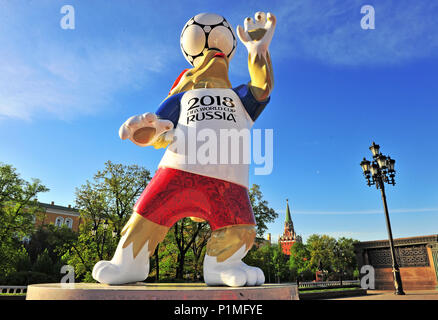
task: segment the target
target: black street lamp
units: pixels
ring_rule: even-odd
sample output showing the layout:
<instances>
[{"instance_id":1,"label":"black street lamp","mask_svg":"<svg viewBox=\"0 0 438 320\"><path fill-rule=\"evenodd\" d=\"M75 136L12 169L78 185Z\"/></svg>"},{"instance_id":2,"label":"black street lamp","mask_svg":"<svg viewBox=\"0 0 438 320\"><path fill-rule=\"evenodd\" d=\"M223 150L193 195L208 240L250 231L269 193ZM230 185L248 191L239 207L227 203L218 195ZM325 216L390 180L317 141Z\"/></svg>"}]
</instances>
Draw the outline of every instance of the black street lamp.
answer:
<instances>
[{"instance_id":1,"label":"black street lamp","mask_svg":"<svg viewBox=\"0 0 438 320\"><path fill-rule=\"evenodd\" d=\"M370 149L373 155L373 161L371 162L364 158L360 164L363 170L364 175L367 180L368 187L375 184L377 189L380 189L383 202L384 209L389 239L392 262L395 292L396 295L404 295L401 277L398 263L396 258L391 227L390 222L387 204L384 183L395 185L395 169L394 171L395 160L380 153L380 146L373 143Z\"/></svg>"},{"instance_id":2,"label":"black street lamp","mask_svg":"<svg viewBox=\"0 0 438 320\"><path fill-rule=\"evenodd\" d=\"M345 259L345 254L339 243L336 243L334 248L334 252L338 260L339 266L340 284L341 287L343 284L344 265Z\"/></svg>"},{"instance_id":3,"label":"black street lamp","mask_svg":"<svg viewBox=\"0 0 438 320\"><path fill-rule=\"evenodd\" d=\"M104 247L106 240L106 233L108 229L109 225L108 219L105 219L103 223L102 222L102 227L103 231L102 232L103 236L102 234L101 250L100 247L99 249L100 245L98 238L98 226L99 225L95 224L94 225L90 232L92 237L95 238L95 242L96 240L98 254L100 259L103 259ZM115 231L112 231L112 236L114 237L116 236Z\"/></svg>"}]
</instances>

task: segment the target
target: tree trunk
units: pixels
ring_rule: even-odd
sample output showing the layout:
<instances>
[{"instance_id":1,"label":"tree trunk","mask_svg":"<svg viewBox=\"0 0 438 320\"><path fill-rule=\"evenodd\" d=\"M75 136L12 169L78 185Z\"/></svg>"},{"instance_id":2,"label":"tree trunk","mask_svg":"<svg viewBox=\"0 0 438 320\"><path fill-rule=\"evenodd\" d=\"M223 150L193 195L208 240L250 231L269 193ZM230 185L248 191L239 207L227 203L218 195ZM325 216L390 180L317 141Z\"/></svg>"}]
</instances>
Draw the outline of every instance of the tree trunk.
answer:
<instances>
[{"instance_id":1,"label":"tree trunk","mask_svg":"<svg viewBox=\"0 0 438 320\"><path fill-rule=\"evenodd\" d=\"M156 272L156 280L154 281L159 282L159 251L158 253L159 249L159 244L158 244L155 251L155 256Z\"/></svg>"},{"instance_id":2,"label":"tree trunk","mask_svg":"<svg viewBox=\"0 0 438 320\"><path fill-rule=\"evenodd\" d=\"M343 283L343 271L341 268L340 280L340 284L342 287Z\"/></svg>"},{"instance_id":3,"label":"tree trunk","mask_svg":"<svg viewBox=\"0 0 438 320\"><path fill-rule=\"evenodd\" d=\"M198 277L198 260L196 259L196 255L194 261L194 265L193 280L194 282L197 281Z\"/></svg>"},{"instance_id":4,"label":"tree trunk","mask_svg":"<svg viewBox=\"0 0 438 320\"><path fill-rule=\"evenodd\" d=\"M178 256L178 264L176 272L176 279L184 280L183 279L183 275L185 260L185 254L181 255L180 253Z\"/></svg>"}]
</instances>

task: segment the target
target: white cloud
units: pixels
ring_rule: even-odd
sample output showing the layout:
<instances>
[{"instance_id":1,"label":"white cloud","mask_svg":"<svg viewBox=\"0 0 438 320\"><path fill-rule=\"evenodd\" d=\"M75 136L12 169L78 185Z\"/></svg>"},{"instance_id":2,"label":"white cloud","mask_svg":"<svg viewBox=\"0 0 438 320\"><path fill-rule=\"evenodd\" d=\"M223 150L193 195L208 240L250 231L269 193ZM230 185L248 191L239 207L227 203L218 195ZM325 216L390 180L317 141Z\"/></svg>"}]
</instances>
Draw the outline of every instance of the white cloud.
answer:
<instances>
[{"instance_id":1,"label":"white cloud","mask_svg":"<svg viewBox=\"0 0 438 320\"><path fill-rule=\"evenodd\" d=\"M86 30L80 31L81 19L77 20L77 29L67 35L81 34L75 39L73 35L66 40L67 34L59 29L60 7L47 0L34 5L20 5L10 2L0 2L0 19L2 26L0 34L0 119L11 118L30 120L43 114L65 119L84 114L93 114L113 103L117 93L125 89L138 89L172 63L168 60L179 58L179 52L169 51L149 28L147 22L129 10L124 13L124 19L137 19L143 28L129 29L135 34L127 33L112 35L116 28L110 32L98 24L108 24L107 15L114 15L113 11L104 11L99 21L87 27L97 27L98 31L89 36ZM315 60L326 64L353 66L394 64L437 55L438 50L438 20L436 16L438 2L417 2L405 1L381 2L375 3L376 19L376 29L364 31L360 27L360 9L363 4L360 0L346 2L339 0L320 2L304 0L274 2L266 7L277 16L278 24L271 46L274 66L294 60ZM259 2L250 2L233 5L233 9L223 13L235 26L242 23L245 17L254 13L252 8L259 8ZM231 74L247 77L246 50L240 42L238 51L231 65ZM153 9L155 14L145 13L145 18L158 19L167 11L158 1ZM129 21L118 21L118 27L128 25L132 26ZM81 5L76 12L86 12L86 5ZM178 10L178 16L185 14Z\"/></svg>"},{"instance_id":2,"label":"white cloud","mask_svg":"<svg viewBox=\"0 0 438 320\"><path fill-rule=\"evenodd\" d=\"M45 45L39 50L33 53L33 58L19 52L12 58L4 50L0 51L0 107L0 116L30 120L34 117L46 113L54 115L59 118L64 119L80 114L91 114L112 102L115 93L129 86L132 89L140 88L165 66L161 57L165 57L166 49L158 46L154 48L138 45L142 41L136 41L119 44L109 44L100 46L83 44L79 47L69 50L53 44Z\"/></svg>"},{"instance_id":3,"label":"white cloud","mask_svg":"<svg viewBox=\"0 0 438 320\"><path fill-rule=\"evenodd\" d=\"M436 16L438 8L438 2L387 1L374 4L376 26L375 30L363 30L360 26L360 21L363 16L360 11L364 1L351 1L347 2L338 0L319 2L316 6L314 1L302 0L284 2L271 9L278 17L278 24L272 45L272 51L282 58L314 60L327 64L355 66L362 65L371 65L394 64L431 56L436 56L438 51L438 20Z\"/></svg>"},{"instance_id":4,"label":"white cloud","mask_svg":"<svg viewBox=\"0 0 438 320\"><path fill-rule=\"evenodd\" d=\"M0 2L0 20L2 24L0 31L0 118L15 118L25 120L32 120L39 117L55 117L61 119L68 119L85 114L95 114L103 109L117 105L116 95L124 90L132 91L145 88L157 73L165 71L169 61L168 48L160 41L150 41L148 29L139 26L130 33L108 24L114 16L117 4L110 13L103 11L100 22L90 16L84 19L84 13L95 13L92 3L86 6L78 4L76 29L68 31L62 30L59 25L59 19L63 16L58 12L61 6L49 1L42 1L37 4L24 5L19 3Z\"/></svg>"},{"instance_id":5,"label":"white cloud","mask_svg":"<svg viewBox=\"0 0 438 320\"><path fill-rule=\"evenodd\" d=\"M374 5L376 26L375 30L362 30L360 22L364 15L359 11L365 3L360 0L347 1L339 0L316 1L302 0L293 1L274 1L265 7L277 16L277 27L270 47L275 71L276 66L302 60L329 65L354 67L361 66L385 66L405 63L419 59L438 56L438 20L436 16L438 12L438 2L415 2L402 0L378 2ZM225 15L232 22L233 26L242 25L244 17L254 14L247 8L259 8L259 1L245 1L245 3L236 5L233 11ZM233 75L241 77L248 74L247 65L241 61L246 61L247 53L243 45L239 41L237 52L234 59L240 63L231 63L230 71Z\"/></svg>"}]
</instances>

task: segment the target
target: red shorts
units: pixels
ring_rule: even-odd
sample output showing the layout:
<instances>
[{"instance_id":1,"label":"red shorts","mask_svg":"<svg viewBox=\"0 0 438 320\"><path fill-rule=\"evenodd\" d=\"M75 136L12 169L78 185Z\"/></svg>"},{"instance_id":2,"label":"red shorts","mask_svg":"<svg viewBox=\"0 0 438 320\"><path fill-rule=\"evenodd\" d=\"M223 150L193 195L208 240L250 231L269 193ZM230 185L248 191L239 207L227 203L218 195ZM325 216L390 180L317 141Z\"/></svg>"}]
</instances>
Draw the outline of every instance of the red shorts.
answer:
<instances>
[{"instance_id":1,"label":"red shorts","mask_svg":"<svg viewBox=\"0 0 438 320\"><path fill-rule=\"evenodd\" d=\"M134 207L134 211L153 222L170 227L179 220L185 217L197 217L208 221L212 230L232 225L244 224L255 225L255 221L247 189L242 186L222 180L192 173L175 169L162 167L158 170L137 201Z\"/></svg>"}]
</instances>

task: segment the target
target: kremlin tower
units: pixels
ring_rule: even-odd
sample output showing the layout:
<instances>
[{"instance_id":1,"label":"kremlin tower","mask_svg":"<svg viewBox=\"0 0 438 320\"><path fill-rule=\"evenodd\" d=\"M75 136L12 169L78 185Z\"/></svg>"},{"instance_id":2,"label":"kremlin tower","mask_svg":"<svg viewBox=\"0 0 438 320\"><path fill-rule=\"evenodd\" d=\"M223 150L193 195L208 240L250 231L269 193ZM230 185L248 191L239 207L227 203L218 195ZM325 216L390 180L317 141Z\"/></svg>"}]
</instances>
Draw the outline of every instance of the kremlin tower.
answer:
<instances>
[{"instance_id":1,"label":"kremlin tower","mask_svg":"<svg viewBox=\"0 0 438 320\"><path fill-rule=\"evenodd\" d=\"M291 217L288 201L288 199L286 199L287 203L286 212L285 224L284 228L284 232L282 236L280 236L279 241L278 241L282 248L283 253L287 254L285 255L290 255L290 250L292 246L295 242L300 241L300 237L296 235Z\"/></svg>"}]
</instances>

